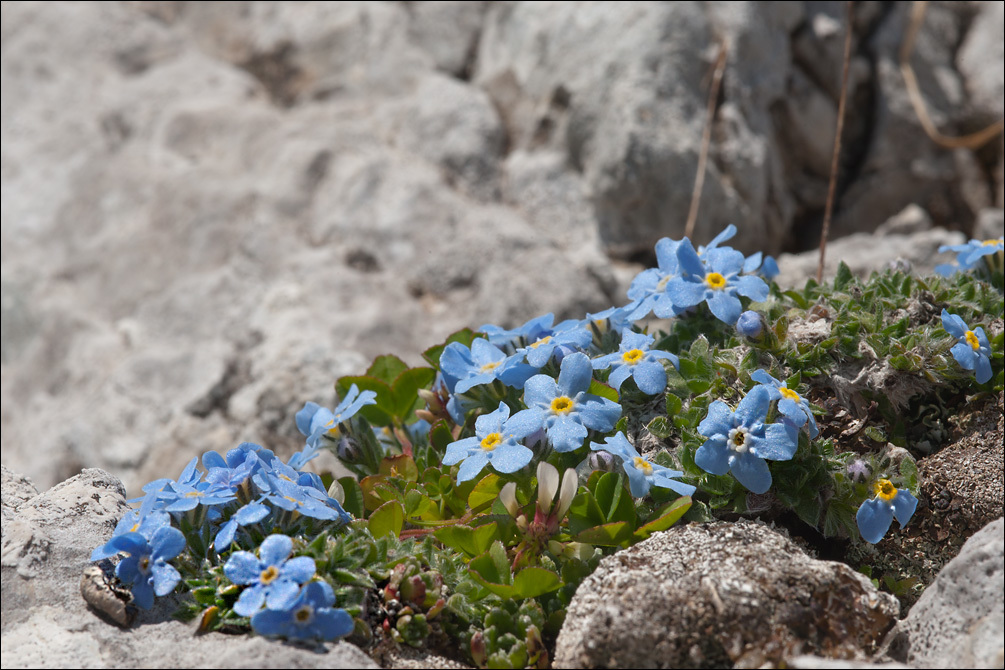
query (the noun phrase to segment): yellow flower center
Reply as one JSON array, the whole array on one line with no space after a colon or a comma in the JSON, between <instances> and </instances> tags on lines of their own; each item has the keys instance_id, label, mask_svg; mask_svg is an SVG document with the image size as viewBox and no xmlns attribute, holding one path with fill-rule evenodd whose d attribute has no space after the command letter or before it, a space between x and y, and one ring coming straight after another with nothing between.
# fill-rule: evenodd
<instances>
[{"instance_id":1,"label":"yellow flower center","mask_svg":"<svg viewBox=\"0 0 1005 670\"><path fill-rule=\"evenodd\" d=\"M731 449L736 453L742 454L747 452L748 448L746 441L747 434L748 432L746 428L741 426L730 430L728 434L728 442Z\"/></svg>"},{"instance_id":2,"label":"yellow flower center","mask_svg":"<svg viewBox=\"0 0 1005 670\"><path fill-rule=\"evenodd\" d=\"M502 437L501 433L496 432L488 434L480 443L481 448L487 451L492 451L502 443Z\"/></svg>"},{"instance_id":3,"label":"yellow flower center","mask_svg":"<svg viewBox=\"0 0 1005 670\"><path fill-rule=\"evenodd\" d=\"M279 575L278 569L274 566L270 566L263 570L260 574L260 580L263 585L267 585L276 579Z\"/></svg>"},{"instance_id":4,"label":"yellow flower center","mask_svg":"<svg viewBox=\"0 0 1005 670\"><path fill-rule=\"evenodd\" d=\"M982 242L982 246L991 246L1001 244L1003 243L1003 239L999 238L1000 239L989 239Z\"/></svg>"},{"instance_id":5,"label":"yellow flower center","mask_svg":"<svg viewBox=\"0 0 1005 670\"><path fill-rule=\"evenodd\" d=\"M721 274L717 272L710 272L705 277L705 283L711 288L717 290L724 288L726 286L727 282L726 278Z\"/></svg>"},{"instance_id":6,"label":"yellow flower center","mask_svg":"<svg viewBox=\"0 0 1005 670\"><path fill-rule=\"evenodd\" d=\"M565 395L554 399L551 403L551 411L556 414L567 414L573 410L575 404L573 400Z\"/></svg>"},{"instance_id":7,"label":"yellow flower center","mask_svg":"<svg viewBox=\"0 0 1005 670\"><path fill-rule=\"evenodd\" d=\"M202 493L199 491L190 491L192 492L187 492L184 497L188 498L192 498L201 497Z\"/></svg>"},{"instance_id":8,"label":"yellow flower center","mask_svg":"<svg viewBox=\"0 0 1005 670\"><path fill-rule=\"evenodd\" d=\"M150 556L144 556L139 559L138 564L138 568L141 573L145 574L149 571L150 567Z\"/></svg>"},{"instance_id":9,"label":"yellow flower center","mask_svg":"<svg viewBox=\"0 0 1005 670\"><path fill-rule=\"evenodd\" d=\"M294 615L295 621L300 624L305 624L311 620L313 613L313 609L310 605L305 605L298 609L297 609Z\"/></svg>"},{"instance_id":10,"label":"yellow flower center","mask_svg":"<svg viewBox=\"0 0 1005 670\"><path fill-rule=\"evenodd\" d=\"M639 349L631 349L623 354L623 360L625 364L634 365L641 361L644 356L644 352Z\"/></svg>"},{"instance_id":11,"label":"yellow flower center","mask_svg":"<svg viewBox=\"0 0 1005 670\"><path fill-rule=\"evenodd\" d=\"M131 527L129 532L137 532L141 524L142 523L138 522Z\"/></svg>"},{"instance_id":12,"label":"yellow flower center","mask_svg":"<svg viewBox=\"0 0 1005 670\"><path fill-rule=\"evenodd\" d=\"M974 332L970 330L965 332L965 339L968 344L976 351L980 348L980 343L978 338Z\"/></svg>"},{"instance_id":13,"label":"yellow flower center","mask_svg":"<svg viewBox=\"0 0 1005 670\"><path fill-rule=\"evenodd\" d=\"M897 496L898 490L889 479L879 479L874 485L875 494L881 499L885 501L890 501Z\"/></svg>"},{"instance_id":14,"label":"yellow flower center","mask_svg":"<svg viewBox=\"0 0 1005 670\"><path fill-rule=\"evenodd\" d=\"M660 292L665 291L666 285L672 276L668 275L662 278L661 278L656 287L655 292Z\"/></svg>"},{"instance_id":15,"label":"yellow flower center","mask_svg":"<svg viewBox=\"0 0 1005 670\"><path fill-rule=\"evenodd\" d=\"M634 457L634 464L635 468L643 472L647 476L652 475L653 471L652 465L645 459L641 457Z\"/></svg>"},{"instance_id":16,"label":"yellow flower center","mask_svg":"<svg viewBox=\"0 0 1005 670\"><path fill-rule=\"evenodd\" d=\"M500 365L500 362L491 362L481 366L480 371L481 373L485 373L495 369Z\"/></svg>"},{"instance_id":17,"label":"yellow flower center","mask_svg":"<svg viewBox=\"0 0 1005 670\"><path fill-rule=\"evenodd\" d=\"M788 399L798 402L802 399L798 393L790 389L784 387L780 387L779 391L782 397Z\"/></svg>"},{"instance_id":18,"label":"yellow flower center","mask_svg":"<svg viewBox=\"0 0 1005 670\"><path fill-rule=\"evenodd\" d=\"M532 348L537 348L542 345L547 344L553 337L549 335L539 339L533 343L529 345L531 349Z\"/></svg>"}]
</instances>

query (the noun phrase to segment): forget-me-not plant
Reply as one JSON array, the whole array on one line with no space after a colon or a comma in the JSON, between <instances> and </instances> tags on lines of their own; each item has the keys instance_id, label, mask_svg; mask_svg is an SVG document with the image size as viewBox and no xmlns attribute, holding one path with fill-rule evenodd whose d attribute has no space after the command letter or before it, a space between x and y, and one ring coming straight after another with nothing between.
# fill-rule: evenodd
<instances>
[{"instance_id":1,"label":"forget-me-not plant","mask_svg":"<svg viewBox=\"0 0 1005 670\"><path fill-rule=\"evenodd\" d=\"M737 295L748 297L755 301L764 301L768 294L768 285L759 277L740 274L744 266L745 258L742 253L727 247L706 250L704 257L700 257L686 237L677 247L677 256L682 275L670 279L666 286L667 294L677 309L682 310L705 302L714 316L729 325L734 325L741 313L742 305Z\"/></svg>"},{"instance_id":2,"label":"forget-me-not plant","mask_svg":"<svg viewBox=\"0 0 1005 670\"><path fill-rule=\"evenodd\" d=\"M874 544L879 542L888 530L895 517L903 528L909 521L917 507L918 501L907 489L898 489L889 479L880 479L875 482L873 487L875 496L861 505L856 515L857 524L861 535L865 541Z\"/></svg>"},{"instance_id":3,"label":"forget-me-not plant","mask_svg":"<svg viewBox=\"0 0 1005 670\"><path fill-rule=\"evenodd\" d=\"M590 447L594 451L604 451L619 457L628 480L632 496L638 498L644 497L653 486L670 489L683 496L691 496L697 487L675 480L685 474L681 471L677 471L655 463L641 456L621 431L615 435L607 438L603 444L593 442Z\"/></svg>"},{"instance_id":4,"label":"forget-me-not plant","mask_svg":"<svg viewBox=\"0 0 1005 670\"><path fill-rule=\"evenodd\" d=\"M962 318L943 309L942 316L943 329L958 340L957 344L952 347L951 353L963 369L975 371L977 383L984 383L991 379L992 371L990 361L991 347L983 328L979 326L972 331Z\"/></svg>"},{"instance_id":5,"label":"forget-me-not plant","mask_svg":"<svg viewBox=\"0 0 1005 670\"><path fill-rule=\"evenodd\" d=\"M239 551L232 554L224 567L224 573L234 584L247 585L232 609L241 616L251 616L264 606L273 610L288 610L300 595L300 586L314 576L316 568L313 558L303 556L288 558L293 550L293 541L287 535L275 534L266 538L261 544L258 557L248 551Z\"/></svg>"},{"instance_id":6,"label":"forget-me-not plant","mask_svg":"<svg viewBox=\"0 0 1005 670\"><path fill-rule=\"evenodd\" d=\"M442 462L446 465L461 463L457 480L458 484L471 479L484 469L485 465L492 463L493 468L502 473L512 473L527 465L534 453L521 442L526 437L543 427L534 415L518 413L510 418L510 408L501 401L496 411L477 417L475 424L476 435L456 441L448 445Z\"/></svg>"}]
</instances>

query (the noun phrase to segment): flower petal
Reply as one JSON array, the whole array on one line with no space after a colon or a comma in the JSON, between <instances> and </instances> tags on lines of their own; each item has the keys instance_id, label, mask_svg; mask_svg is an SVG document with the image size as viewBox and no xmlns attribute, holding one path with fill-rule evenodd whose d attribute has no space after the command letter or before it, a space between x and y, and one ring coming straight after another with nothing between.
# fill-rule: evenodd
<instances>
[{"instance_id":1,"label":"flower petal","mask_svg":"<svg viewBox=\"0 0 1005 670\"><path fill-rule=\"evenodd\" d=\"M696 464L707 472L718 475L725 475L729 470L729 451L726 445L726 438L724 435L710 438L696 451L694 460Z\"/></svg>"},{"instance_id":2,"label":"flower petal","mask_svg":"<svg viewBox=\"0 0 1005 670\"><path fill-rule=\"evenodd\" d=\"M881 540L888 530L893 518L893 510L891 505L884 501L876 498L863 502L856 515L857 524L862 537L867 543L876 544Z\"/></svg>"},{"instance_id":3,"label":"flower petal","mask_svg":"<svg viewBox=\"0 0 1005 670\"><path fill-rule=\"evenodd\" d=\"M737 456L732 465L731 472L741 484L754 493L760 494L765 492L770 488L772 480L768 465L762 458L747 453Z\"/></svg>"},{"instance_id":4,"label":"flower petal","mask_svg":"<svg viewBox=\"0 0 1005 670\"><path fill-rule=\"evenodd\" d=\"M292 540L288 536L280 534L271 534L261 543L259 554L262 563L267 566L278 565L287 559L291 553L293 548Z\"/></svg>"}]
</instances>

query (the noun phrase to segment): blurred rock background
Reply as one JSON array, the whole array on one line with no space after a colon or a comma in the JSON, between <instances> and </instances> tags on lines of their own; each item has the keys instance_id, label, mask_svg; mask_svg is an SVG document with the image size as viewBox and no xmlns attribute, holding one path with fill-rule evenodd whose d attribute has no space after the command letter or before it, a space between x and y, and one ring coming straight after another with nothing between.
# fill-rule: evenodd
<instances>
[{"instance_id":1,"label":"blurred rock background","mask_svg":"<svg viewBox=\"0 0 1005 670\"><path fill-rule=\"evenodd\" d=\"M150 478L176 475L190 457L251 439L288 454L301 443L292 418L306 399L331 404L335 377L362 372L375 354L396 353L408 361L458 328L490 322L511 326L550 310L564 319L625 302L627 283L652 257L657 238L682 236L698 160L710 75L721 41L729 48L694 241L705 242L730 222L738 225L737 248L775 253L810 249L819 239L840 84L844 5L838 2L640 3L431 2L333 3L258 2L27 2L2 4L2 461L44 489L88 467L103 467L123 479L132 495ZM971 234L979 214L1001 226L1002 136L977 150L942 148L926 136L910 103L897 62L911 3L858 2L839 198L831 237L871 231L913 204L935 225ZM911 60L933 122L947 135L971 132L1003 117L1003 3L952 2L930 5Z\"/></svg>"}]
</instances>

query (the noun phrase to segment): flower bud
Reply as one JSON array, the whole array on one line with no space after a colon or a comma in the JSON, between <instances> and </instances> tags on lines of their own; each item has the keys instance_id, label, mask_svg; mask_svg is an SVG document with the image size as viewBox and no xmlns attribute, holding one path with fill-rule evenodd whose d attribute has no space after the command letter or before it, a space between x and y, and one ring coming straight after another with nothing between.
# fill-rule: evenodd
<instances>
[{"instance_id":1,"label":"flower bud","mask_svg":"<svg viewBox=\"0 0 1005 670\"><path fill-rule=\"evenodd\" d=\"M737 321L736 326L737 331L743 336L755 339L761 335L763 327L761 316L758 312L749 310L742 312Z\"/></svg>"},{"instance_id":2,"label":"flower bud","mask_svg":"<svg viewBox=\"0 0 1005 670\"><path fill-rule=\"evenodd\" d=\"M588 458L588 465L591 470L597 470L605 472L610 472L614 471L616 464L616 459L614 455L609 452L601 450L591 452Z\"/></svg>"}]
</instances>

